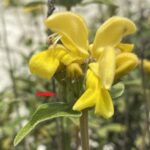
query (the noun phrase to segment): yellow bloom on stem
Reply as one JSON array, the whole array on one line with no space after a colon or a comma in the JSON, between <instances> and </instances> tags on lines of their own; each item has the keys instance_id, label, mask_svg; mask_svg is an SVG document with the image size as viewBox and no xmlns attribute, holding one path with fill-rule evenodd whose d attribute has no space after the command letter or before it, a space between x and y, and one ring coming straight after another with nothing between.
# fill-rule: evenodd
<instances>
[{"instance_id":1,"label":"yellow bloom on stem","mask_svg":"<svg viewBox=\"0 0 150 150\"><path fill-rule=\"evenodd\" d=\"M61 13L57 13L52 15L45 20L45 25L55 33L51 37L55 36L53 45L49 47L49 49L34 55L31 59L29 63L30 68L31 72L45 78L50 79L55 73L60 65L61 64L65 65L69 76L76 76L76 74L81 75L83 74L80 64L86 63L88 58L92 58L93 62L88 65L88 69L86 75L86 90L76 102L73 107L74 110L80 111L87 108L95 106L95 113L106 118L113 116L114 110L112 100L109 91L113 83L114 79L117 79L134 69L137 63L137 57L131 52L134 46L133 44L120 43L123 37L133 33L136 31L136 27L134 23L130 20L126 18L122 17L113 17L107 20L97 31L94 41L90 46L88 43L88 30L86 25L83 19L78 15L74 13L69 12L65 12ZM57 44L58 39L61 39L62 44Z\"/></svg>"},{"instance_id":2,"label":"yellow bloom on stem","mask_svg":"<svg viewBox=\"0 0 150 150\"><path fill-rule=\"evenodd\" d=\"M83 94L77 101L74 105L72 109L80 111L82 110L90 107L95 106L95 113L106 118L108 118L112 116L114 112L114 110L111 97L108 90L110 89L115 77L120 77L133 69L137 64L138 59L137 58L134 54L128 53L131 52L133 48L133 44L128 44L120 43L123 37L130 34L134 33L136 31L136 27L134 23L130 20L126 18L120 17L113 17L109 19L98 29L93 45L92 43L89 48L89 49L93 57L95 58L96 62L94 63L89 64L89 69L87 74L86 83L86 90ZM120 58L123 56L124 61L121 62L119 59L120 56ZM118 54L117 50L121 51Z\"/></svg>"}]
</instances>

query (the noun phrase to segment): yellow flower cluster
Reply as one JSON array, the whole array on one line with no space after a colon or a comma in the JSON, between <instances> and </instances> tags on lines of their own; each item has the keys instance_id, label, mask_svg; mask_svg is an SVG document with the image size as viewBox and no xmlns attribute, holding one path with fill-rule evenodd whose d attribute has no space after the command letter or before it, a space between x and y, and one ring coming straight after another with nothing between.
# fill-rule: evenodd
<instances>
[{"instance_id":1,"label":"yellow flower cluster","mask_svg":"<svg viewBox=\"0 0 150 150\"><path fill-rule=\"evenodd\" d=\"M45 20L45 25L55 33L53 35L56 40L59 39L61 40L62 44L57 44L56 42L46 50L34 55L31 59L29 63L31 73L36 74L41 77L51 79L55 73L62 64L66 66L67 71L71 76L82 75L83 71L80 65L89 62L88 67L86 74L86 90L76 102L73 107L73 110L81 111L81 110L95 106L95 113L106 118L113 116L114 110L112 100L109 91L114 81L117 80L124 75L128 73L138 65L138 59L136 55L131 52L134 46L133 44L121 43L122 38L126 36L135 32L136 28L135 24L130 20L126 18L116 16L109 19L103 24L99 28L96 33L93 43L89 44L88 39L88 30L85 22L82 17L74 13L70 12L62 12L60 13L56 13L52 15Z\"/></svg>"}]
</instances>

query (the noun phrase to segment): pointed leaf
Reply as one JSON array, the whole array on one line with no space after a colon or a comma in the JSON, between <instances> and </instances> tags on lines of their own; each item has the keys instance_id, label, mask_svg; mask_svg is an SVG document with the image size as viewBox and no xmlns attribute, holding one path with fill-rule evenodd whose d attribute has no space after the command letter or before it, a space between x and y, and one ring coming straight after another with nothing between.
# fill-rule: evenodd
<instances>
[{"instance_id":1,"label":"pointed leaf","mask_svg":"<svg viewBox=\"0 0 150 150\"><path fill-rule=\"evenodd\" d=\"M48 103L40 105L35 112L31 118L31 120L20 130L15 138L14 143L15 146L21 142L25 136L29 133L40 123L44 121L49 120L53 118L62 117L80 117L81 115L81 113L79 112L73 111L72 108L69 107L68 104L55 102L56 103Z\"/></svg>"}]
</instances>

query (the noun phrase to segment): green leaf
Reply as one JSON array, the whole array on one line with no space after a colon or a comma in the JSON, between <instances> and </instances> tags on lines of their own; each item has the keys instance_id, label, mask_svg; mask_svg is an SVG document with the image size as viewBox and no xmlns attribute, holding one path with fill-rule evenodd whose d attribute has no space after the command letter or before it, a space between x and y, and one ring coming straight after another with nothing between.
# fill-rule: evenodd
<instances>
[{"instance_id":1,"label":"green leaf","mask_svg":"<svg viewBox=\"0 0 150 150\"><path fill-rule=\"evenodd\" d=\"M118 6L114 4L113 0L84 0L82 4L84 5L97 3L98 4L102 4L109 5L117 7Z\"/></svg>"},{"instance_id":2,"label":"green leaf","mask_svg":"<svg viewBox=\"0 0 150 150\"><path fill-rule=\"evenodd\" d=\"M74 111L67 105L69 104L54 102L56 103L48 103L40 105L35 112L31 118L31 119L18 133L15 138L14 143L15 146L22 141L25 136L29 133L40 123L44 121L49 120L53 118L62 117L80 117L82 113Z\"/></svg>"},{"instance_id":3,"label":"green leaf","mask_svg":"<svg viewBox=\"0 0 150 150\"><path fill-rule=\"evenodd\" d=\"M32 1L24 5L24 7L32 7L40 5L42 5L47 4L45 2L41 1Z\"/></svg>"},{"instance_id":4,"label":"green leaf","mask_svg":"<svg viewBox=\"0 0 150 150\"><path fill-rule=\"evenodd\" d=\"M124 81L122 82L126 85L124 86L141 86L141 79L135 79L133 80Z\"/></svg>"},{"instance_id":5,"label":"green leaf","mask_svg":"<svg viewBox=\"0 0 150 150\"><path fill-rule=\"evenodd\" d=\"M114 123L106 125L103 127L100 128L102 129L99 129L98 133L100 136L105 138L107 136L108 132L112 132L119 133L123 132L127 129L126 128L124 125L117 123Z\"/></svg>"},{"instance_id":6,"label":"green leaf","mask_svg":"<svg viewBox=\"0 0 150 150\"><path fill-rule=\"evenodd\" d=\"M56 4L59 5L61 5L67 7L67 6L71 7L77 4L81 4L79 3L83 0L56 0Z\"/></svg>"},{"instance_id":7,"label":"green leaf","mask_svg":"<svg viewBox=\"0 0 150 150\"><path fill-rule=\"evenodd\" d=\"M118 83L113 86L112 87L110 91L112 98L114 99L119 97L122 96L123 93L125 88L124 84L121 82Z\"/></svg>"},{"instance_id":8,"label":"green leaf","mask_svg":"<svg viewBox=\"0 0 150 150\"><path fill-rule=\"evenodd\" d=\"M29 12L35 15L38 13L42 12L43 10L43 5L47 4L45 3L47 2L39 1L32 1L24 5L24 10L25 12Z\"/></svg>"}]
</instances>

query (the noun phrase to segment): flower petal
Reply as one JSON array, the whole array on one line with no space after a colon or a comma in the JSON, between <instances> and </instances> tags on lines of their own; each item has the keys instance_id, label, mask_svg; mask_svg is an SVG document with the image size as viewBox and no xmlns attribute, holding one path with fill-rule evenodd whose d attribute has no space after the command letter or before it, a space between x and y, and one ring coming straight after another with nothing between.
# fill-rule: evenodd
<instances>
[{"instance_id":1,"label":"flower petal","mask_svg":"<svg viewBox=\"0 0 150 150\"><path fill-rule=\"evenodd\" d=\"M95 50L93 50L93 44L90 44L89 49L89 51L93 57L94 57L97 61L103 52L104 50L104 47L101 47Z\"/></svg>"},{"instance_id":2,"label":"flower petal","mask_svg":"<svg viewBox=\"0 0 150 150\"><path fill-rule=\"evenodd\" d=\"M51 57L51 55L50 50L47 50L43 51L37 54L33 55L29 62L29 66L31 73L35 74L39 76L47 79L51 79L51 78L55 73L59 65L59 60L57 58L53 57Z\"/></svg>"},{"instance_id":3,"label":"flower petal","mask_svg":"<svg viewBox=\"0 0 150 150\"><path fill-rule=\"evenodd\" d=\"M96 114L101 116L105 118L110 118L114 113L114 109L111 97L108 91L104 89L101 89L99 97L97 97L95 111Z\"/></svg>"},{"instance_id":4,"label":"flower petal","mask_svg":"<svg viewBox=\"0 0 150 150\"><path fill-rule=\"evenodd\" d=\"M96 75L91 69L88 69L86 77L86 88L89 88L93 90L100 88L101 88L100 85L101 85L100 80Z\"/></svg>"},{"instance_id":5,"label":"flower petal","mask_svg":"<svg viewBox=\"0 0 150 150\"><path fill-rule=\"evenodd\" d=\"M118 45L124 36L134 33L136 31L136 27L134 23L130 20L126 18L122 17L118 17L116 16L107 20L98 30L96 34L95 41L94 39L93 51L95 51L99 48L107 46L111 46L114 47Z\"/></svg>"},{"instance_id":6,"label":"flower petal","mask_svg":"<svg viewBox=\"0 0 150 150\"><path fill-rule=\"evenodd\" d=\"M59 60L60 60L61 63L65 65L68 65L75 62L78 63L82 63L82 61L80 57L73 55L62 45L60 44L56 44L58 45L53 45L49 47L49 52L50 50L51 57L56 58Z\"/></svg>"},{"instance_id":7,"label":"flower petal","mask_svg":"<svg viewBox=\"0 0 150 150\"><path fill-rule=\"evenodd\" d=\"M73 108L75 110L81 111L82 110L86 108L94 106L99 92L99 90L101 87L100 88L100 83L99 78L91 71L93 70L88 69L86 76L86 89L87 89L77 101L74 105Z\"/></svg>"},{"instance_id":8,"label":"flower petal","mask_svg":"<svg viewBox=\"0 0 150 150\"><path fill-rule=\"evenodd\" d=\"M94 71L94 73L98 78L99 76L99 64L96 62L92 63L90 63L89 65L90 71L91 69L93 73Z\"/></svg>"},{"instance_id":9,"label":"flower petal","mask_svg":"<svg viewBox=\"0 0 150 150\"><path fill-rule=\"evenodd\" d=\"M61 61L64 65L68 65L74 62L78 63L82 63L82 61L81 57L77 57L73 55L70 54L72 53L67 53L60 59Z\"/></svg>"},{"instance_id":10,"label":"flower petal","mask_svg":"<svg viewBox=\"0 0 150 150\"><path fill-rule=\"evenodd\" d=\"M73 53L77 54L84 58L88 56L88 32L86 24L82 18L74 13L68 12L63 12L59 13L56 13L52 15L45 20L45 25L53 31L56 32L62 36L61 39L61 40L65 47Z\"/></svg>"},{"instance_id":11,"label":"flower petal","mask_svg":"<svg viewBox=\"0 0 150 150\"><path fill-rule=\"evenodd\" d=\"M81 68L79 64L77 63L72 63L68 65L67 68L67 72L70 77L74 77L81 76L83 73Z\"/></svg>"},{"instance_id":12,"label":"flower petal","mask_svg":"<svg viewBox=\"0 0 150 150\"><path fill-rule=\"evenodd\" d=\"M80 111L86 108L88 108L94 106L96 98L97 98L96 92L95 92L91 89L87 89L83 94L76 102L73 107L73 111L74 110Z\"/></svg>"},{"instance_id":13,"label":"flower petal","mask_svg":"<svg viewBox=\"0 0 150 150\"><path fill-rule=\"evenodd\" d=\"M102 84L105 89L110 89L111 86L113 82L115 73L115 49L111 47L106 47L103 52L101 56L98 61L99 69L99 76L101 80Z\"/></svg>"},{"instance_id":14,"label":"flower petal","mask_svg":"<svg viewBox=\"0 0 150 150\"><path fill-rule=\"evenodd\" d=\"M120 43L115 47L118 48L120 50L122 51L120 52L132 52L133 48L134 48L134 44L128 44Z\"/></svg>"},{"instance_id":15,"label":"flower petal","mask_svg":"<svg viewBox=\"0 0 150 150\"><path fill-rule=\"evenodd\" d=\"M51 56L60 60L66 55L68 54L67 50L66 49L63 45L59 44L55 45L53 45L48 48L48 49L50 52L50 54Z\"/></svg>"},{"instance_id":16,"label":"flower petal","mask_svg":"<svg viewBox=\"0 0 150 150\"><path fill-rule=\"evenodd\" d=\"M116 59L116 69L115 76L115 80L130 72L132 70L137 66L139 61L138 62L138 58L135 54L129 53L125 52L127 53L122 53L117 56Z\"/></svg>"}]
</instances>

